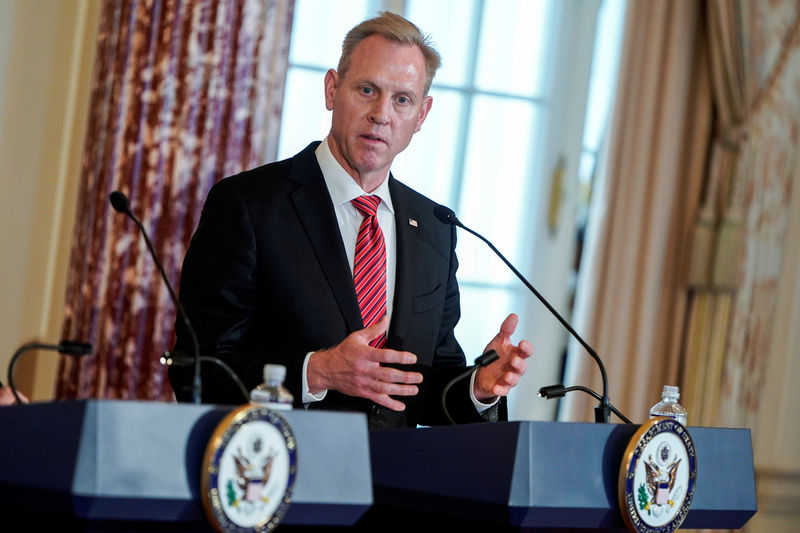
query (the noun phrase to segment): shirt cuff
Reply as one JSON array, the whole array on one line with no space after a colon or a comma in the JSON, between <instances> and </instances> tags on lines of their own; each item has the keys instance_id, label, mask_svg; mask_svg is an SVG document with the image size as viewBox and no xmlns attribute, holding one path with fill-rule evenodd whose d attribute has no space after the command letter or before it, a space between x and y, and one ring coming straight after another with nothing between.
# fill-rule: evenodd
<instances>
[{"instance_id":1,"label":"shirt cuff","mask_svg":"<svg viewBox=\"0 0 800 533\"><path fill-rule=\"evenodd\" d=\"M316 394L312 394L309 389L307 377L307 367L310 357L314 352L307 352L302 369L302 404L308 404L320 401L324 399L327 393L327 389Z\"/></svg>"},{"instance_id":2,"label":"shirt cuff","mask_svg":"<svg viewBox=\"0 0 800 533\"><path fill-rule=\"evenodd\" d=\"M307 352L305 361L303 361L303 403L307 404L321 401L325 399L325 395L329 392L325 390L316 394L312 394L308 387L308 361L315 352Z\"/></svg>"},{"instance_id":3,"label":"shirt cuff","mask_svg":"<svg viewBox=\"0 0 800 533\"><path fill-rule=\"evenodd\" d=\"M490 403L484 403L480 401L475 397L474 392L474 386L477 372L477 368L471 375L469 391L470 391L470 397L475 407L479 414L481 414L498 403L500 399L499 397L496 397L494 401Z\"/></svg>"}]
</instances>

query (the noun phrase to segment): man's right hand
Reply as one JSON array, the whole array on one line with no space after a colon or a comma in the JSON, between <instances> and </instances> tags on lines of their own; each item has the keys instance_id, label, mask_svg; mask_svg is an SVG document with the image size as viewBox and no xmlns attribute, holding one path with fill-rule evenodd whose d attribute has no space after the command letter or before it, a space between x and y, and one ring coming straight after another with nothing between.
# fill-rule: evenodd
<instances>
[{"instance_id":1,"label":"man's right hand","mask_svg":"<svg viewBox=\"0 0 800 533\"><path fill-rule=\"evenodd\" d=\"M326 390L335 390L348 395L367 398L380 405L396 411L403 411L406 405L390 396L412 396L417 394L418 390L417 384L422 381L422 375L417 372L409 372L383 366L380 363L414 364L418 358L410 352L373 348L368 343L383 334L388 329L389 318L385 315L380 321L373 325L350 334L339 344L331 348L314 352L308 360L307 379L310 393L316 394Z\"/></svg>"}]
</instances>

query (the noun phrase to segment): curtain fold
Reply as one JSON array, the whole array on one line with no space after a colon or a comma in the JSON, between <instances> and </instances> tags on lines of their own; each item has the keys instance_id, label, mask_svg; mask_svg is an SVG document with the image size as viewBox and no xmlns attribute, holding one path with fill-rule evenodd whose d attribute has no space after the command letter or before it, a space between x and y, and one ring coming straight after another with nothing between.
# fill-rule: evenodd
<instances>
[{"instance_id":1,"label":"curtain fold","mask_svg":"<svg viewBox=\"0 0 800 533\"><path fill-rule=\"evenodd\" d=\"M635 421L644 421L663 384L680 384L691 425L750 427L757 431L760 393L766 375L792 187L800 180L800 3L796 0L714 0L707 2L631 2L629 7L617 102L587 235L586 262L580 275L576 303L576 324L607 362L612 401ZM600 387L599 375L587 357L571 345L564 381ZM570 397L561 406L560 419L591 420L590 401Z\"/></svg>"},{"instance_id":2,"label":"curtain fold","mask_svg":"<svg viewBox=\"0 0 800 533\"><path fill-rule=\"evenodd\" d=\"M687 407L696 414L692 422L699 425L749 427L757 431L759 398L766 373L777 294L792 186L798 181L798 131L800 127L800 41L800 1L771 2L744 0L715 0L707 3L709 49L716 120L715 133L705 194L695 233L695 245L692 251L689 302L690 311L682 384L687 393Z\"/></svg>"},{"instance_id":3,"label":"curtain fold","mask_svg":"<svg viewBox=\"0 0 800 533\"><path fill-rule=\"evenodd\" d=\"M175 309L136 227L127 218L113 211L107 199L111 191L119 189L129 196L133 210L148 231L171 282L177 285L183 257L209 187L220 178L273 160L276 154L294 0L118 0L105 2L101 16L81 183L65 301L64 337L94 343L94 357L61 360L56 395L60 399L92 397L171 400L173 395L158 357L173 345Z\"/></svg>"},{"instance_id":4,"label":"curtain fold","mask_svg":"<svg viewBox=\"0 0 800 533\"><path fill-rule=\"evenodd\" d=\"M599 164L597 193L593 199L586 241L586 259L579 276L574 317L577 330L594 346L606 364L613 403L636 422L646 420L649 407L658 401L662 385L678 383L681 336L686 311L685 290L688 267L684 262L689 251L710 138L711 94L703 35L702 4L691 2L629 2L620 71L607 148ZM565 372L565 384L587 384L600 391L599 373L590 358L573 342L570 346ZM562 401L558 418L564 420L593 420L591 407L594 402L572 394Z\"/></svg>"}]
</instances>

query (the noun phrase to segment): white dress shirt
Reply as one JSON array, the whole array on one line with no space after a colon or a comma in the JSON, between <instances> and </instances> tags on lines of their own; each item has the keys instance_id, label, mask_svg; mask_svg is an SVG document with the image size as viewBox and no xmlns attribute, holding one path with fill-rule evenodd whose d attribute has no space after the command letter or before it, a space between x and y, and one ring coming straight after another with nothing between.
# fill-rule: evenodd
<instances>
[{"instance_id":1,"label":"white dress shirt","mask_svg":"<svg viewBox=\"0 0 800 533\"><path fill-rule=\"evenodd\" d=\"M324 180L332 201L351 272L354 268L356 240L363 217L351 203L353 199L366 194L378 195L381 199L377 212L378 223L384 236L386 248L386 270L387 294L386 313L391 320L396 274L396 248L395 215L388 184L388 173L378 188L367 194L336 160L331 152L326 138L318 147L315 152ZM324 399L327 390L313 395L309 390L307 379L307 367L309 358L313 352L309 352L306 356L303 368L302 385L303 390L302 402L306 404ZM472 373L470 394L477 411L482 412L496 403L484 404L476 399L473 392L476 372Z\"/></svg>"}]
</instances>

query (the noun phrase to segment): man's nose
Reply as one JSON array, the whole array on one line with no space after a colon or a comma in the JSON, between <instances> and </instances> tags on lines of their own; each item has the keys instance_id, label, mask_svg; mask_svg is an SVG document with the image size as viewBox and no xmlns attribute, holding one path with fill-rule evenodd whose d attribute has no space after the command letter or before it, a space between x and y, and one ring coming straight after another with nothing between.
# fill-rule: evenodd
<instances>
[{"instance_id":1,"label":"man's nose","mask_svg":"<svg viewBox=\"0 0 800 533\"><path fill-rule=\"evenodd\" d=\"M382 96L374 101L370 113L370 120L375 123L379 124L383 124L387 123L391 112L391 98L384 96Z\"/></svg>"}]
</instances>

